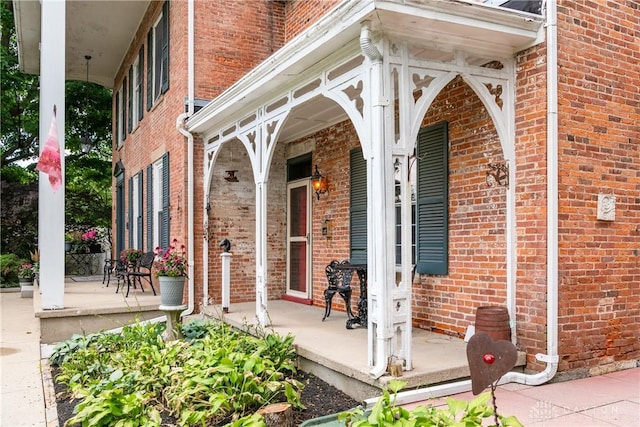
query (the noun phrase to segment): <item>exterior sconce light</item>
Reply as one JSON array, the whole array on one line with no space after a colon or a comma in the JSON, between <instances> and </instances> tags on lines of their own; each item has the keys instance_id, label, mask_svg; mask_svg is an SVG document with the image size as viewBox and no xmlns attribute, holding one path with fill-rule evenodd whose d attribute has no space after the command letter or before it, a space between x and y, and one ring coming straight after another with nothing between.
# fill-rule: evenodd
<instances>
[{"instance_id":1,"label":"exterior sconce light","mask_svg":"<svg viewBox=\"0 0 640 427\"><path fill-rule=\"evenodd\" d=\"M311 177L311 182L313 189L315 192L318 200L320 199L320 195L328 192L327 180L318 170L317 164L316 164L314 173Z\"/></svg>"},{"instance_id":2,"label":"exterior sconce light","mask_svg":"<svg viewBox=\"0 0 640 427\"><path fill-rule=\"evenodd\" d=\"M509 169L507 164L503 163L496 164L490 163L488 165L488 169L486 173L486 182L489 187L502 186L508 187L509 183Z\"/></svg>"}]
</instances>

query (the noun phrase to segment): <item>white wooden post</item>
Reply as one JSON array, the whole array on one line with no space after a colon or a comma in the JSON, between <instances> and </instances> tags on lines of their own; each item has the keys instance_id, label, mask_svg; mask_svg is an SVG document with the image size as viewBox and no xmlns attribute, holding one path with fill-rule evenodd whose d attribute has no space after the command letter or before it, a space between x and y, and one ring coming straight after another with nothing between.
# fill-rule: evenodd
<instances>
[{"instance_id":1,"label":"white wooden post","mask_svg":"<svg viewBox=\"0 0 640 427\"><path fill-rule=\"evenodd\" d=\"M40 85L40 118L39 131L40 153L42 153L47 137L53 114L54 104L57 111L58 140L60 145L62 174L63 180L62 185L54 194L46 174L40 173L39 182L39 197L38 244L40 252L40 265L39 284L42 295L42 309L64 309L64 282L65 262L64 239L65 213L65 163L64 159L65 145L64 140L65 118L65 34L66 30L65 13L66 5L65 0L41 0Z\"/></svg>"},{"instance_id":2,"label":"white wooden post","mask_svg":"<svg viewBox=\"0 0 640 427\"><path fill-rule=\"evenodd\" d=\"M223 313L228 313L230 304L230 263L232 254L224 251L221 255L222 273L222 307Z\"/></svg>"}]
</instances>

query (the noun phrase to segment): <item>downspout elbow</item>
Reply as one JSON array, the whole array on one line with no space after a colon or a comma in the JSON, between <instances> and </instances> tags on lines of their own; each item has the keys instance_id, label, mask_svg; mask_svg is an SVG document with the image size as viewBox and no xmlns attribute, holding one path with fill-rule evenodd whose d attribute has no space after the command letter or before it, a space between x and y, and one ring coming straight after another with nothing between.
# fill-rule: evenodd
<instances>
[{"instance_id":1,"label":"downspout elbow","mask_svg":"<svg viewBox=\"0 0 640 427\"><path fill-rule=\"evenodd\" d=\"M363 53L374 63L382 61L382 55L378 49L372 41L371 37L371 33L370 26L371 22L367 20L362 23L360 39L360 47Z\"/></svg>"}]
</instances>

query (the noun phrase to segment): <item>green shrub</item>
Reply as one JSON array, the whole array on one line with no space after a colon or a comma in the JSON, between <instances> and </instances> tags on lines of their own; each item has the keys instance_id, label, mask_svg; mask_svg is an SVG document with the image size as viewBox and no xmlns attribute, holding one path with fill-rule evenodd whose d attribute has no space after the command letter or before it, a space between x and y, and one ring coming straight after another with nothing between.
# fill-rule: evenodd
<instances>
[{"instance_id":1,"label":"green shrub","mask_svg":"<svg viewBox=\"0 0 640 427\"><path fill-rule=\"evenodd\" d=\"M22 264L28 262L27 260L21 258L14 254L10 253L0 255L0 284L4 285L11 284L15 284L19 283L18 276L19 269Z\"/></svg>"}]
</instances>

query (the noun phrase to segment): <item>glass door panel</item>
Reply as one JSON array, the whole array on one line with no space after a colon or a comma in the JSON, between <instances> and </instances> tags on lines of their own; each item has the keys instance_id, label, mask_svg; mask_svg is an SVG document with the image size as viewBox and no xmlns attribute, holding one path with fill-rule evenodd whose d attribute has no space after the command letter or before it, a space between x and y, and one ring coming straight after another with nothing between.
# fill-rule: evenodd
<instances>
[{"instance_id":1,"label":"glass door panel","mask_svg":"<svg viewBox=\"0 0 640 427\"><path fill-rule=\"evenodd\" d=\"M309 184L308 180L288 184L288 209L287 252L288 256L287 261L287 294L302 298L309 298L310 282L310 259L309 240L310 232L309 228L310 220L310 212L309 207L310 197Z\"/></svg>"}]
</instances>

